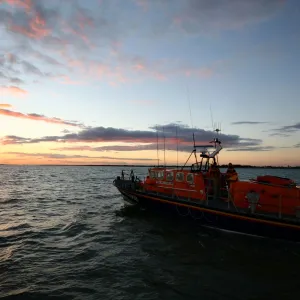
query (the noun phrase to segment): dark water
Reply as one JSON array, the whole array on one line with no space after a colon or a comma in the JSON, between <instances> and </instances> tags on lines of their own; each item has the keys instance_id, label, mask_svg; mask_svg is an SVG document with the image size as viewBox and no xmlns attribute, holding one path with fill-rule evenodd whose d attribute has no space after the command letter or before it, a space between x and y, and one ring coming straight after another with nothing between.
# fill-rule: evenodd
<instances>
[{"instance_id":1,"label":"dark water","mask_svg":"<svg viewBox=\"0 0 300 300\"><path fill-rule=\"evenodd\" d=\"M112 183L116 173L120 173L120 168L86 167L34 167L0 166L0 298L13 299L175 299L298 299L300 292L300 244L253 237L205 228L138 210L133 207L125 208L122 199ZM270 170L276 175L284 175L295 179L300 183L300 170ZM249 170L239 170L241 177L253 177L256 173L265 174L266 170ZM138 173L145 174L146 168L139 168Z\"/></svg>"}]
</instances>

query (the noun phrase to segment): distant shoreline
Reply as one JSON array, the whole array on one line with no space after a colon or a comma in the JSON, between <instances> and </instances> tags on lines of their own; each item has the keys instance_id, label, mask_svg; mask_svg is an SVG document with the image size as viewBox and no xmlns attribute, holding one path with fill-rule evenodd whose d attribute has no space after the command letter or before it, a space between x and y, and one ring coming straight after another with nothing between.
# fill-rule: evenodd
<instances>
[{"instance_id":1,"label":"distant shoreline","mask_svg":"<svg viewBox=\"0 0 300 300\"><path fill-rule=\"evenodd\" d=\"M151 168L152 167L156 167L153 165L131 165L117 164L119 165L113 164L114 165L106 164L68 164L70 165L64 164L32 164L28 165L24 164L0 164L0 166L46 166L51 167L55 166L64 167L71 167L73 166L84 167L130 167L134 168L145 167ZM300 169L300 166L260 166L242 165L236 164L233 168L240 169L238 168L257 169L263 169L261 168L268 169ZM176 168L177 166L177 165L167 165L166 167L169 168ZM222 168L226 168L229 166L227 165L221 165L218 167ZM179 168L183 167L182 166L182 165L178 165L178 167ZM189 166L184 167L189 169Z\"/></svg>"}]
</instances>

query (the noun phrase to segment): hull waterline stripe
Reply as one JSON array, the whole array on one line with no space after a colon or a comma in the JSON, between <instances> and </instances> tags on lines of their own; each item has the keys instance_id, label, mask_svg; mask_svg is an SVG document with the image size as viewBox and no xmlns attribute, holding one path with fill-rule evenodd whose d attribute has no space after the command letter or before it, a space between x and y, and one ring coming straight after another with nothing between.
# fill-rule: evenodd
<instances>
[{"instance_id":1,"label":"hull waterline stripe","mask_svg":"<svg viewBox=\"0 0 300 300\"><path fill-rule=\"evenodd\" d=\"M194 206L192 206L188 204L173 202L168 200L164 200L151 196L137 194L133 192L127 192L127 191L123 193L126 193L135 195L138 197L143 197L155 200L164 203L186 207L194 209L201 211L208 212L219 215L227 216L238 219L246 220L259 223L263 223L271 225L275 225L281 227L286 227L295 229L300 230L300 225L286 224L274 221L265 220L238 215L220 211L213 210L211 209Z\"/></svg>"}]
</instances>

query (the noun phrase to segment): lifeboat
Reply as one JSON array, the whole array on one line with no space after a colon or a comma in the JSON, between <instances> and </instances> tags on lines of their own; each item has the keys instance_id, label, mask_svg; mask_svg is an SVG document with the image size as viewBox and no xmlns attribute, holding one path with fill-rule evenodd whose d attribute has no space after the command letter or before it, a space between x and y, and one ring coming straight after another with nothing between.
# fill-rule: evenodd
<instances>
[{"instance_id":1,"label":"lifeboat","mask_svg":"<svg viewBox=\"0 0 300 300\"><path fill-rule=\"evenodd\" d=\"M200 159L197 158L196 147L210 147L208 146L196 146L194 140L194 148L185 164L181 167L171 168L160 166L149 168L145 180L142 181L132 174L128 179L118 176L113 183L123 196L136 204L148 209L152 209L160 213L168 212L180 217L192 218L201 224L244 233L300 241L300 189L292 179L270 175L258 176L254 179L245 181L239 179L238 174L230 163L225 174L219 168L217 156L222 148L221 143L217 138L213 141L215 150L211 153L206 149L201 152ZM193 153L196 161L190 167L186 166L187 162Z\"/></svg>"}]
</instances>

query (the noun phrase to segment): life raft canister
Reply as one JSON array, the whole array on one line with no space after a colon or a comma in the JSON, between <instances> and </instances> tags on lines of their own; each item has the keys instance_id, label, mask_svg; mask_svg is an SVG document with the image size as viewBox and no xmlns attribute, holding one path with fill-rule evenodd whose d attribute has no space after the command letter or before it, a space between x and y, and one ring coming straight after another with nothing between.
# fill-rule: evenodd
<instances>
[{"instance_id":1,"label":"life raft canister","mask_svg":"<svg viewBox=\"0 0 300 300\"><path fill-rule=\"evenodd\" d=\"M291 180L292 179L276 176L269 175L265 175L263 176L257 176L257 177L256 181L260 183L264 183L276 185L283 186L296 186L296 185L295 181Z\"/></svg>"}]
</instances>

